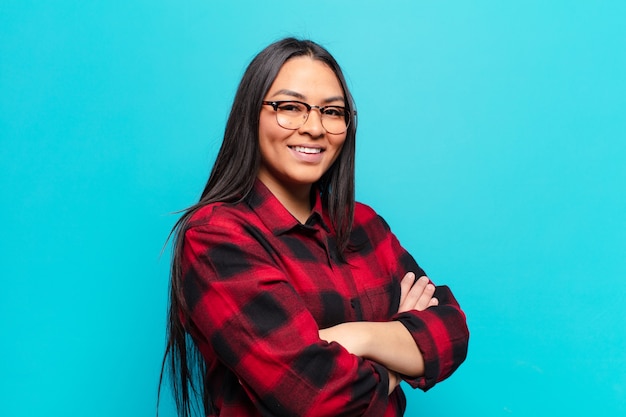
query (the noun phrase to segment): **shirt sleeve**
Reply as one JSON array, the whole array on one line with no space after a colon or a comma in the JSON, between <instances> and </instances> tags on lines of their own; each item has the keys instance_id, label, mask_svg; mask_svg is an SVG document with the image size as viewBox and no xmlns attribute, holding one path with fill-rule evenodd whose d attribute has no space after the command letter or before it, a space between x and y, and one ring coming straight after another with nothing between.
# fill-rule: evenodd
<instances>
[{"instance_id":1,"label":"shirt sleeve","mask_svg":"<svg viewBox=\"0 0 626 417\"><path fill-rule=\"evenodd\" d=\"M465 315L451 291L447 286L437 286L434 296L438 298L440 304L422 311L413 310L394 315L391 320L400 321L410 332L423 356L425 367L425 372L423 376L416 378L403 378L414 388L419 388L425 391L431 388L437 383L450 376L461 364L467 356L469 333ZM390 246L392 255L391 260L397 270L392 275L400 279L408 272L414 272L417 277L425 274L410 254L403 248L382 217L378 218L387 234L385 239Z\"/></svg>"},{"instance_id":2,"label":"shirt sleeve","mask_svg":"<svg viewBox=\"0 0 626 417\"><path fill-rule=\"evenodd\" d=\"M236 374L247 394L263 415L284 416L382 416L387 408L388 374L383 366L351 354L338 344L320 340L317 325L285 273L276 263L261 234L247 230L245 226L203 225L188 229L184 235L183 252L183 289L188 312L188 327L193 328L192 337L210 349L211 353Z\"/></svg>"}]
</instances>

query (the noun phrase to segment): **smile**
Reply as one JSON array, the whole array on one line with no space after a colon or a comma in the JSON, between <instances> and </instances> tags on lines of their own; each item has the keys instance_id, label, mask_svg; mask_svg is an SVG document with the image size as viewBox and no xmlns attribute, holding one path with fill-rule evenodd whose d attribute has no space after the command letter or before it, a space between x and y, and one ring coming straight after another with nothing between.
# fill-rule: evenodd
<instances>
[{"instance_id":1,"label":"smile","mask_svg":"<svg viewBox=\"0 0 626 417\"><path fill-rule=\"evenodd\" d=\"M311 148L300 146L293 146L291 148L298 152L309 154L317 154L322 152L322 149L320 148Z\"/></svg>"}]
</instances>

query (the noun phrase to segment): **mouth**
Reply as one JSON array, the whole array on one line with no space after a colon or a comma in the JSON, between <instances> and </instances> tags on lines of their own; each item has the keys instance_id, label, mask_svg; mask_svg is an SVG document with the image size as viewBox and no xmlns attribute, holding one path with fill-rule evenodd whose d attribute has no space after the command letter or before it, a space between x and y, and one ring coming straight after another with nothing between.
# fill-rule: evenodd
<instances>
[{"instance_id":1,"label":"mouth","mask_svg":"<svg viewBox=\"0 0 626 417\"><path fill-rule=\"evenodd\" d=\"M322 148L313 147L297 146L289 146L289 149L290 148L297 152L308 154L318 154L324 151Z\"/></svg>"}]
</instances>

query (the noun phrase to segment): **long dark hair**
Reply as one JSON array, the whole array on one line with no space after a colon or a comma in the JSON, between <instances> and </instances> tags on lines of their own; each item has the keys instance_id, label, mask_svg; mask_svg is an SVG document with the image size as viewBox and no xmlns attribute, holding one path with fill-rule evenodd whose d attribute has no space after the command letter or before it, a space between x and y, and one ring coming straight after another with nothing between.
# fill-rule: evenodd
<instances>
[{"instance_id":1,"label":"long dark hair","mask_svg":"<svg viewBox=\"0 0 626 417\"><path fill-rule=\"evenodd\" d=\"M207 183L198 202L186 210L174 226L170 235L174 240L171 273L170 300L168 314L167 341L158 388L159 398L164 374L167 370L179 416L189 417L201 394L201 405L205 414L210 414L210 402L205 375L205 363L199 351L185 330L183 323L189 314L183 294L181 263L183 236L190 218L199 208L214 202L237 202L246 197L253 187L260 165L259 138L259 120L262 102L283 64L294 57L307 56L325 63L336 75L342 87L345 98L345 104L351 119L341 153L331 167L316 184L324 204L327 208L336 233L337 246L341 254L347 246L353 220L354 204L354 183L356 116L353 100L339 65L328 51L312 41L286 38L268 46L253 59L247 68L238 87L226 126L223 141Z\"/></svg>"}]
</instances>

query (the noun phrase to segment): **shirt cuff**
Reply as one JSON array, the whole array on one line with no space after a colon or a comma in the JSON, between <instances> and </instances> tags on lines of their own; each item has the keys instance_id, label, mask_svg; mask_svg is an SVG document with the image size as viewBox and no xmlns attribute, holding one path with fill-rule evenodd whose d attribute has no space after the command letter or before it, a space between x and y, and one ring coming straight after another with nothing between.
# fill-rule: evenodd
<instances>
[{"instance_id":1,"label":"shirt cuff","mask_svg":"<svg viewBox=\"0 0 626 417\"><path fill-rule=\"evenodd\" d=\"M395 315L393 319L401 322L411 334L423 356L424 364L424 375L416 378L407 377L403 378L410 386L426 391L452 374L466 358L469 336L465 316L452 296L453 303L431 307L423 311L412 310Z\"/></svg>"}]
</instances>

